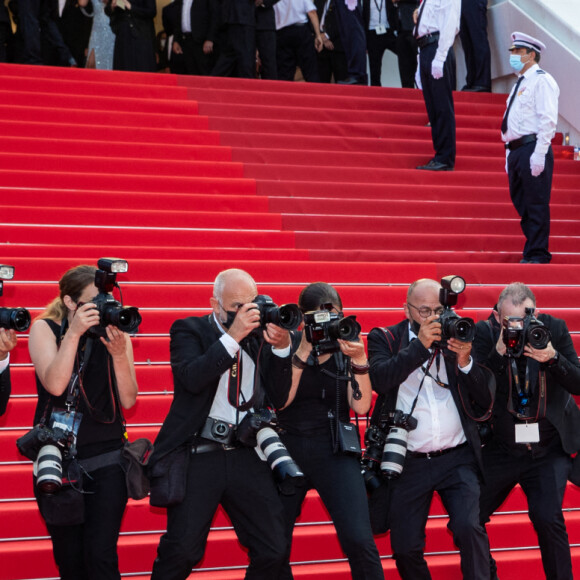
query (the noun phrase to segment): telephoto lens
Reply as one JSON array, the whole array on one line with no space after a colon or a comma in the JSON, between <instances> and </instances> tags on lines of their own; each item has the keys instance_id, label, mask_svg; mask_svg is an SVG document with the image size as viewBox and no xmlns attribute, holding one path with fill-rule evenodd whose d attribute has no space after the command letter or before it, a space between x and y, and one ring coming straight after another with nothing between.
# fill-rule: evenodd
<instances>
[{"instance_id":1,"label":"telephoto lens","mask_svg":"<svg viewBox=\"0 0 580 580\"><path fill-rule=\"evenodd\" d=\"M408 431L401 427L392 427L389 432L383 451L382 461L380 467L382 472L387 479L397 479L402 473L407 450Z\"/></svg>"},{"instance_id":2,"label":"telephoto lens","mask_svg":"<svg viewBox=\"0 0 580 580\"><path fill-rule=\"evenodd\" d=\"M62 487L62 455L58 447L51 444L46 444L40 450L35 464L36 486L41 493L49 495L55 493Z\"/></svg>"}]
</instances>

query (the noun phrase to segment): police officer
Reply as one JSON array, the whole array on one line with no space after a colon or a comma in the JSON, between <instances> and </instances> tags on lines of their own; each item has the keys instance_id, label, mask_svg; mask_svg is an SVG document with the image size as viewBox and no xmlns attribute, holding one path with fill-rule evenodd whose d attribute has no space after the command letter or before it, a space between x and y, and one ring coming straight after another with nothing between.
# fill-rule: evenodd
<instances>
[{"instance_id":1,"label":"police officer","mask_svg":"<svg viewBox=\"0 0 580 580\"><path fill-rule=\"evenodd\" d=\"M456 87L455 66L455 58L453 48L455 37L459 31L461 0L441 0L437 2L422 0L420 7L416 12L415 36L419 47L419 72L421 85L431 128L432 138L435 155L428 163L417 167L417 169L436 171L448 171L454 169L456 152L456 125L452 92Z\"/></svg>"},{"instance_id":2,"label":"police officer","mask_svg":"<svg viewBox=\"0 0 580 580\"><path fill-rule=\"evenodd\" d=\"M506 112L503 118L501 130L507 152L506 163L511 199L521 219L521 228L526 238L521 263L549 263L552 256L548 249L550 222L550 200L554 160L551 144L557 125L559 88L553 77L538 67L540 56L546 46L540 41L522 32L513 32L510 50L510 65L518 76L518 81L508 96Z\"/></svg>"}]
</instances>

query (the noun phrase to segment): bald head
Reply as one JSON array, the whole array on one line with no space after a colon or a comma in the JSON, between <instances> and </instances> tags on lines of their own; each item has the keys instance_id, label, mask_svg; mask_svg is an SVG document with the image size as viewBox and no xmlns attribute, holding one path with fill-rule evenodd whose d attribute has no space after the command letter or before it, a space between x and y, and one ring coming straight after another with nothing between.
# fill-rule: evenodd
<instances>
[{"instance_id":1,"label":"bald head","mask_svg":"<svg viewBox=\"0 0 580 580\"><path fill-rule=\"evenodd\" d=\"M213 295L216 299L221 300L226 288L230 291L240 288L253 287L253 293L252 298L257 295L257 286L251 275L243 270L233 268L220 272L217 276L214 282L213 291Z\"/></svg>"}]
</instances>

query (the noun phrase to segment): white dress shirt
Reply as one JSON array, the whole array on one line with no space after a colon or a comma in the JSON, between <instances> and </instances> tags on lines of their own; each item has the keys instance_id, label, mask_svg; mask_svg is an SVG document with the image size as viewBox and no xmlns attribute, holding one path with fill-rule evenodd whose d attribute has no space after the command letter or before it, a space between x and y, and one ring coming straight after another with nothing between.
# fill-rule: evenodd
<instances>
[{"instance_id":1,"label":"white dress shirt","mask_svg":"<svg viewBox=\"0 0 580 580\"><path fill-rule=\"evenodd\" d=\"M460 27L461 0L422 0L421 7L423 11L417 32L417 36L421 37L436 32L440 33L435 59L443 62L446 60L448 51L453 44Z\"/></svg>"},{"instance_id":2,"label":"white dress shirt","mask_svg":"<svg viewBox=\"0 0 580 580\"><path fill-rule=\"evenodd\" d=\"M181 25L182 33L191 33L191 9L193 4L193 0L183 0L182 10L181 17Z\"/></svg>"},{"instance_id":3,"label":"white dress shirt","mask_svg":"<svg viewBox=\"0 0 580 580\"><path fill-rule=\"evenodd\" d=\"M275 12L276 30L279 30L288 26L299 24L304 24L308 22L308 12L312 11L316 11L316 7L312 0L281 0L273 6Z\"/></svg>"},{"instance_id":4,"label":"white dress shirt","mask_svg":"<svg viewBox=\"0 0 580 580\"><path fill-rule=\"evenodd\" d=\"M508 119L508 128L502 139L507 142L517 139L525 135L536 134L537 138L535 153L545 155L555 134L558 116L558 108L559 88L553 77L535 64L523 74L524 78L518 88L518 92L510 109ZM506 102L506 109L515 88L514 84Z\"/></svg>"},{"instance_id":5,"label":"white dress shirt","mask_svg":"<svg viewBox=\"0 0 580 580\"><path fill-rule=\"evenodd\" d=\"M410 412L422 380L423 382L415 408L412 414L417 420L417 428L408 433L408 450L425 453L456 447L466 441L459 413L449 388L439 386L435 380L425 373L427 362L414 370L400 386L398 392L396 408L406 413ZM443 355L439 354L439 370L435 359L429 369L430 374L444 384L449 384ZM472 359L469 364L460 370L466 374L470 371L473 364ZM409 340L416 338L416 334L409 328Z\"/></svg>"},{"instance_id":6,"label":"white dress shirt","mask_svg":"<svg viewBox=\"0 0 580 580\"><path fill-rule=\"evenodd\" d=\"M9 352L6 358L6 359L0 361L0 375L9 365L10 356Z\"/></svg>"},{"instance_id":7,"label":"white dress shirt","mask_svg":"<svg viewBox=\"0 0 580 580\"><path fill-rule=\"evenodd\" d=\"M393 0L370 0L370 7L369 30L375 30L378 28L383 27L388 30L389 24L387 18L386 6L386 2Z\"/></svg>"}]
</instances>

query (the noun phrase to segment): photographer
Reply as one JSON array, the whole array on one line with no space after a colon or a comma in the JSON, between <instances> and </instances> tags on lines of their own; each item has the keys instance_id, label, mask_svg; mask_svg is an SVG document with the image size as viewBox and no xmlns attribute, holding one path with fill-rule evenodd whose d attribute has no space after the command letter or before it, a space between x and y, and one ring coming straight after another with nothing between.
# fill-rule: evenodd
<instances>
[{"instance_id":1,"label":"photographer","mask_svg":"<svg viewBox=\"0 0 580 580\"><path fill-rule=\"evenodd\" d=\"M95 284L96 267L82 265L66 271L59 283L60 293L33 324L30 331L29 346L30 356L35 368L38 396L34 425L42 424L57 433L57 420L71 419L62 446L62 466L63 486L58 492L43 493L35 486L38 504L53 543L53 552L62 580L96 579L119 579L117 540L127 498L125 475L120 463L120 451L124 443L124 427L119 403L126 410L134 405L138 393L130 337L111 324L104 329L105 336L94 337L86 332L100 324L100 315L93 302L99 292Z\"/></svg>"},{"instance_id":2,"label":"photographer","mask_svg":"<svg viewBox=\"0 0 580 580\"><path fill-rule=\"evenodd\" d=\"M6 410L11 391L10 373L9 364L9 353L16 345L17 341L16 332L12 329L8 329L0 328L0 416L4 414Z\"/></svg>"},{"instance_id":3,"label":"photographer","mask_svg":"<svg viewBox=\"0 0 580 580\"><path fill-rule=\"evenodd\" d=\"M167 509L167 532L161 537L152 574L152 580L184 580L203 557L210 526L220 503L229 516L241 543L248 548L250 560L246 578L270 580L278 576L285 552L283 511L268 464L260 459L254 448L242 445L236 437L239 425L248 411L261 408L266 397L276 407L282 406L287 399L291 381L290 338L289 332L271 323L261 324L261 312L255 301L258 295L256 284L250 275L243 270L231 269L217 274L210 302L213 312L208 315L177 320L171 327L171 362L174 380L174 400L155 443L155 450L150 463L152 505L165 505ZM172 494L162 494L163 489L170 489Z\"/></svg>"},{"instance_id":4,"label":"photographer","mask_svg":"<svg viewBox=\"0 0 580 580\"><path fill-rule=\"evenodd\" d=\"M353 580L384 579L384 574L378 552L371 531L366 493L361 475L358 455L345 451L339 443L338 431L345 425L355 433L359 452L358 431L350 422L350 409L359 414L366 414L371 406L372 390L368 373L368 363L363 342L358 338L328 342L325 354L316 355L306 327L296 338L298 345L292 360L292 388L285 406L279 413L280 425L285 431L281 437L289 452L306 476L306 485L295 489L293 494L280 496L285 508L289 559L293 528L309 487L316 489L333 520L342 549L348 558ZM323 311L332 308L332 314L342 313L342 302L335 289L326 283L316 283L303 288L298 303L302 312ZM293 578L288 559L280 578Z\"/></svg>"},{"instance_id":5,"label":"photographer","mask_svg":"<svg viewBox=\"0 0 580 580\"><path fill-rule=\"evenodd\" d=\"M378 500L387 495L386 505L371 497L371 511L386 507L390 514L384 513L371 513L371 518L382 531L390 526L392 551L400 576L408 580L418 580L431 578L424 556L425 530L433 492L437 491L450 518L448 526L460 551L463 577L471 580L488 579L489 545L483 528L479 522L479 480L481 464L480 442L476 423L471 418L478 415L471 408L476 401L484 410L491 406L493 395L493 379L486 370L474 363L470 355L472 344L452 337L446 339L446 348L439 348L442 337L441 317L446 312L441 302L441 285L434 280L420 279L409 287L404 310L407 318L398 324L387 328L373 328L368 337L371 382L378 395L371 423L376 423L384 412L399 410L417 420L416 428L408 432L408 449L400 478L383 485L374 491Z\"/></svg>"},{"instance_id":6,"label":"photographer","mask_svg":"<svg viewBox=\"0 0 580 580\"><path fill-rule=\"evenodd\" d=\"M499 508L515 485L519 483L527 498L530 519L538 536L546 578L572 579L572 568L569 542L562 510L563 497L571 465L570 455L580 450L580 412L572 395L580 395L580 367L570 334L564 321L545 314L534 315L537 300L529 287L521 283L512 283L501 292L494 317L478 323L474 346L474 356L493 371L496 377L498 393L493 409L491 424L493 436L483 450L485 481L481 494L481 520L484 525L493 512ZM495 563L492 559L492 578L496 578Z\"/></svg>"}]
</instances>

